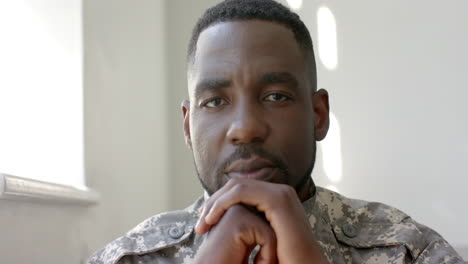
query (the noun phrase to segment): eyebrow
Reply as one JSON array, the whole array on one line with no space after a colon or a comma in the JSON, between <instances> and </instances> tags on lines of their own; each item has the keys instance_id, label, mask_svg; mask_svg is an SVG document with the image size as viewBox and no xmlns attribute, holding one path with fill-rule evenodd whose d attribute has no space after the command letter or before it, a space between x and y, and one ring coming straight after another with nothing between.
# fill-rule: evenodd
<instances>
[{"instance_id":1,"label":"eyebrow","mask_svg":"<svg viewBox=\"0 0 468 264\"><path fill-rule=\"evenodd\" d=\"M271 72L261 75L260 79L260 83L261 85L282 84L287 84L293 87L297 87L298 86L298 82L297 80L291 73L287 72Z\"/></svg>"},{"instance_id":2,"label":"eyebrow","mask_svg":"<svg viewBox=\"0 0 468 264\"><path fill-rule=\"evenodd\" d=\"M265 86L275 84L286 84L294 88L298 86L298 82L296 78L291 73L287 72L268 72L270 73L265 73L260 76L259 81L259 85ZM207 79L199 82L195 87L195 97L206 91L216 90L231 86L232 82L226 79Z\"/></svg>"},{"instance_id":3,"label":"eyebrow","mask_svg":"<svg viewBox=\"0 0 468 264\"><path fill-rule=\"evenodd\" d=\"M201 94L202 93L206 91L215 90L227 87L231 85L231 81L224 79L206 79L208 80L203 80L198 83L195 88L195 95Z\"/></svg>"}]
</instances>

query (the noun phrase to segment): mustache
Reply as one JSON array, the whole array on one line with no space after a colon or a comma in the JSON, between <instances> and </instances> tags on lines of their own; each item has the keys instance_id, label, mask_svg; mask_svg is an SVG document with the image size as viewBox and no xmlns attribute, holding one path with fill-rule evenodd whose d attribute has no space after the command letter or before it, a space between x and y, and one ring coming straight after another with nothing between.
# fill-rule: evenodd
<instances>
[{"instance_id":1,"label":"mustache","mask_svg":"<svg viewBox=\"0 0 468 264\"><path fill-rule=\"evenodd\" d=\"M284 175L288 175L288 168L285 162L275 155L268 152L259 146L253 145L239 145L235 150L221 165L218 169L217 175L223 175L226 169L233 163L238 160L244 159L248 159L254 156L257 156L261 158L269 161L276 167L283 171Z\"/></svg>"}]
</instances>

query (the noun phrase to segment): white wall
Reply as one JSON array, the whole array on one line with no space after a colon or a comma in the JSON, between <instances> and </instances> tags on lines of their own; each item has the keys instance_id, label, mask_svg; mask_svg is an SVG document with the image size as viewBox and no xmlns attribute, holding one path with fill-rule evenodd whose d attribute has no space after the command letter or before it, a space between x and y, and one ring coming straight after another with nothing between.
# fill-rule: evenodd
<instances>
[{"instance_id":1,"label":"white wall","mask_svg":"<svg viewBox=\"0 0 468 264\"><path fill-rule=\"evenodd\" d=\"M102 199L98 205L90 207L0 200L0 263L26 263L83 263L91 253L148 217L168 209L168 181L167 142L165 46L165 1L142 0L137 3L120 0L85 0L84 5L85 89L85 148L86 184L101 193Z\"/></svg>"},{"instance_id":2,"label":"white wall","mask_svg":"<svg viewBox=\"0 0 468 264\"><path fill-rule=\"evenodd\" d=\"M99 206L92 209L96 223L92 221L88 240L94 250L127 231L144 219L167 209L169 190L167 152L166 111L167 97L164 36L166 31L165 26L165 1L146 0L136 3L123 0L90 0L84 2L85 40L85 114L86 136L85 141L86 171L88 185L100 192L103 198Z\"/></svg>"},{"instance_id":3,"label":"white wall","mask_svg":"<svg viewBox=\"0 0 468 264\"><path fill-rule=\"evenodd\" d=\"M192 29L198 19L208 7L220 2L220 0L199 0L195 1L179 0L171 0L166 2L167 6L167 42L166 40L168 59L168 115L169 141L171 145L169 149L171 182L170 203L171 209L178 209L183 208L192 203L203 192L195 172L192 155L188 148L185 146L183 134L181 101L188 98L185 61L188 43L191 35Z\"/></svg>"},{"instance_id":4,"label":"white wall","mask_svg":"<svg viewBox=\"0 0 468 264\"><path fill-rule=\"evenodd\" d=\"M306 21L317 44L316 15L317 7L327 5L335 15L337 25L338 63L336 70L327 70L318 59L318 77L319 87L326 87L330 93L331 110L336 116L341 131L342 180L334 184L325 174L319 154L319 165L316 169L313 177L319 185L333 185L347 196L384 202L402 209L419 221L439 231L448 241L468 255L468 213L466 209L468 177L468 117L467 91L468 53L467 15L468 2L460 0L440 1L377 1L363 0L351 2L333 0L329 1L304 1L304 7L298 12ZM329 139L323 144L332 144Z\"/></svg>"}]
</instances>

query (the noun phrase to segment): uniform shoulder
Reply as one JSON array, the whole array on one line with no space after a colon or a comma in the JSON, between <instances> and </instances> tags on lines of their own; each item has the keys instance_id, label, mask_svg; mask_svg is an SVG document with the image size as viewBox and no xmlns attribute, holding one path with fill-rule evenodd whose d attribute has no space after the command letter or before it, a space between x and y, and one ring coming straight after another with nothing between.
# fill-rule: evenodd
<instances>
[{"instance_id":1,"label":"uniform shoulder","mask_svg":"<svg viewBox=\"0 0 468 264\"><path fill-rule=\"evenodd\" d=\"M330 224L337 240L344 244L354 248L366 249L367 248L381 248L397 246L398 245L406 247L413 259L417 259L431 244L448 244L438 233L428 227L417 222L405 213L398 209L382 203L365 201L357 199L351 199L327 189L318 187L317 190L317 202L323 218Z\"/></svg>"},{"instance_id":2,"label":"uniform shoulder","mask_svg":"<svg viewBox=\"0 0 468 264\"><path fill-rule=\"evenodd\" d=\"M388 224L392 224L401 223L403 219L410 217L400 210L385 204L377 202L372 202L356 199L348 198L338 193L321 187L317 187L317 200L325 215L328 221L332 223L346 220L347 222L354 223L360 222Z\"/></svg>"},{"instance_id":3,"label":"uniform shoulder","mask_svg":"<svg viewBox=\"0 0 468 264\"><path fill-rule=\"evenodd\" d=\"M137 255L157 251L160 249L180 244L186 240L192 233L197 220L199 216L198 209L202 202L202 197L195 202L195 203L183 210L172 211L159 214L151 217L142 222L122 236L109 243L103 248L99 250L88 260L88 264L104 264L115 263L124 256L129 255Z\"/></svg>"}]
</instances>

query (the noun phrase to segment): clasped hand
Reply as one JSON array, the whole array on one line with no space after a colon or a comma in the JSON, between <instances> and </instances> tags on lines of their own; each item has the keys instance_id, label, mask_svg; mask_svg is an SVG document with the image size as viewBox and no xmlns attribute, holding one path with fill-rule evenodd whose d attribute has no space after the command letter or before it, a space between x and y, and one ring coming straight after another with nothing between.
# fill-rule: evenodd
<instances>
[{"instance_id":1,"label":"clasped hand","mask_svg":"<svg viewBox=\"0 0 468 264\"><path fill-rule=\"evenodd\" d=\"M295 190L287 185L249 179L236 179L230 180L206 201L195 231L201 235L208 232L207 237L195 256L195 263L217 263L240 264L246 263L251 252L256 245L262 246L255 259L255 264L285 263L289 264L318 263L328 263L325 259L315 238L303 208Z\"/></svg>"}]
</instances>

